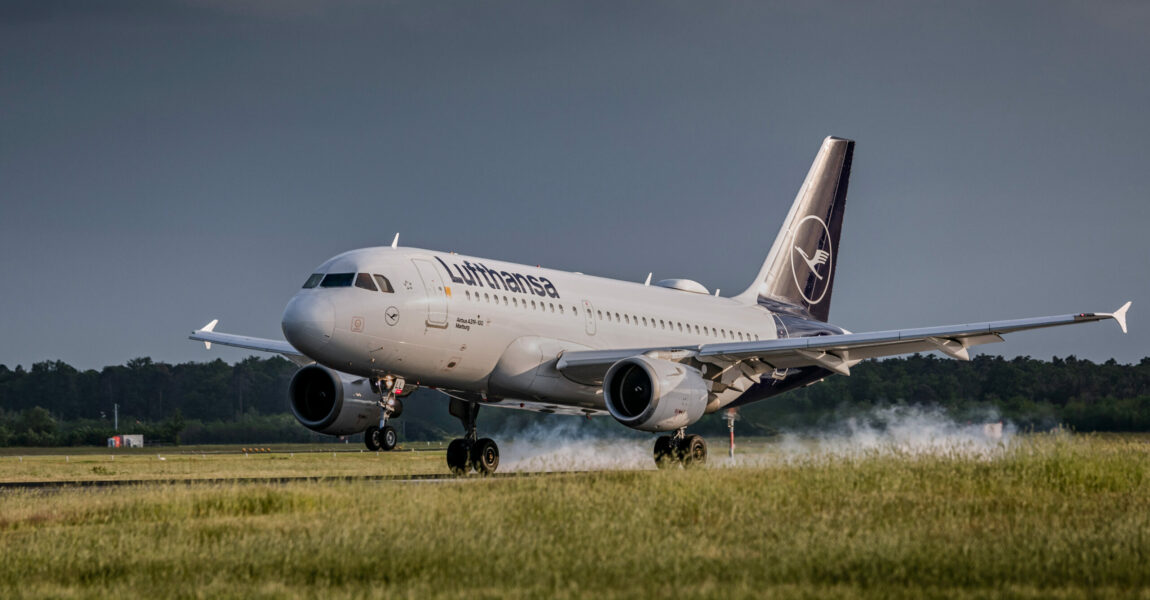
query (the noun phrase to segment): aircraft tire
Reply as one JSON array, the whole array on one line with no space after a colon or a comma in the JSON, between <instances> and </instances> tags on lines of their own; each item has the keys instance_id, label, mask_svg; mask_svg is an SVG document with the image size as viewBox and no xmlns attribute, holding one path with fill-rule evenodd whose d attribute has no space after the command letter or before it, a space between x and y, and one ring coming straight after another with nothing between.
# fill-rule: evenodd
<instances>
[{"instance_id":1,"label":"aircraft tire","mask_svg":"<svg viewBox=\"0 0 1150 600\"><path fill-rule=\"evenodd\" d=\"M674 442L672 436L659 436L656 440L654 447L654 457L656 465L659 469L664 469L674 465L676 461Z\"/></svg>"},{"instance_id":2,"label":"aircraft tire","mask_svg":"<svg viewBox=\"0 0 1150 600\"><path fill-rule=\"evenodd\" d=\"M707 447L705 442L701 436L697 435L689 435L684 438L680 447L680 459L685 467L698 467L706 464L707 452Z\"/></svg>"},{"instance_id":3,"label":"aircraft tire","mask_svg":"<svg viewBox=\"0 0 1150 600\"><path fill-rule=\"evenodd\" d=\"M374 452L379 451L381 447L380 442L380 429L376 426L372 426L365 430L364 437L365 445L368 450Z\"/></svg>"},{"instance_id":4,"label":"aircraft tire","mask_svg":"<svg viewBox=\"0 0 1150 600\"><path fill-rule=\"evenodd\" d=\"M499 463L499 452L497 444L491 438L482 438L475 443L471 448L470 455L472 467L479 473L485 475L492 474L498 469Z\"/></svg>"},{"instance_id":5,"label":"aircraft tire","mask_svg":"<svg viewBox=\"0 0 1150 600\"><path fill-rule=\"evenodd\" d=\"M380 430L379 439L380 448L384 451L390 451L394 449L397 444L398 439L398 435L394 427L388 425Z\"/></svg>"},{"instance_id":6,"label":"aircraft tire","mask_svg":"<svg viewBox=\"0 0 1150 600\"><path fill-rule=\"evenodd\" d=\"M469 471L470 467L470 456L471 444L466 439L458 438L451 441L446 452L446 457L449 469L452 473L458 476L466 475Z\"/></svg>"}]
</instances>

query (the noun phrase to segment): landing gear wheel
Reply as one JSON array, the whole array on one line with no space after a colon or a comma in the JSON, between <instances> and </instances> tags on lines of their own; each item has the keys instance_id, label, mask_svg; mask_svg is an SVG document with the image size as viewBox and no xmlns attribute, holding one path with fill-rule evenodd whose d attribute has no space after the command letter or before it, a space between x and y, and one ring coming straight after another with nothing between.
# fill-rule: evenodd
<instances>
[{"instance_id":1,"label":"landing gear wheel","mask_svg":"<svg viewBox=\"0 0 1150 600\"><path fill-rule=\"evenodd\" d=\"M451 472L456 475L465 475L469 472L470 466L470 460L471 444L467 439L458 438L451 441L447 449L446 456L448 466Z\"/></svg>"},{"instance_id":2,"label":"landing gear wheel","mask_svg":"<svg viewBox=\"0 0 1150 600\"><path fill-rule=\"evenodd\" d=\"M376 426L371 426L365 430L364 437L365 445L368 450L374 452L379 451L381 447L380 442L380 429Z\"/></svg>"},{"instance_id":3,"label":"landing gear wheel","mask_svg":"<svg viewBox=\"0 0 1150 600\"><path fill-rule=\"evenodd\" d=\"M673 466L676 461L674 439L670 436L659 436L656 440L654 447L654 457L656 465L659 469L664 469Z\"/></svg>"},{"instance_id":4,"label":"landing gear wheel","mask_svg":"<svg viewBox=\"0 0 1150 600\"><path fill-rule=\"evenodd\" d=\"M379 437L379 445L382 450L387 451L393 450L397 444L398 436L394 427L387 425L380 430Z\"/></svg>"},{"instance_id":5,"label":"landing gear wheel","mask_svg":"<svg viewBox=\"0 0 1150 600\"><path fill-rule=\"evenodd\" d=\"M707 455L707 447L705 442L701 436L695 435L688 435L682 441L680 447L680 459L686 468L701 466L705 464Z\"/></svg>"},{"instance_id":6,"label":"landing gear wheel","mask_svg":"<svg viewBox=\"0 0 1150 600\"><path fill-rule=\"evenodd\" d=\"M479 473L485 475L491 474L495 472L499 465L499 452L497 444L491 438L482 438L475 443L472 447L470 456L472 467Z\"/></svg>"}]
</instances>

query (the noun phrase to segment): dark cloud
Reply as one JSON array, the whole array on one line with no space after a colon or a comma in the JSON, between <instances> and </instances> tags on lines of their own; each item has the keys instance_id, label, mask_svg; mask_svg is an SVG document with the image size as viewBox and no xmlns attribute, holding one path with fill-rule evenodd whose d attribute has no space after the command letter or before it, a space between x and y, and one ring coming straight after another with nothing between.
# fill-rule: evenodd
<instances>
[{"instance_id":1,"label":"dark cloud","mask_svg":"<svg viewBox=\"0 0 1150 600\"><path fill-rule=\"evenodd\" d=\"M223 2L7 2L0 8L0 364L58 358L93 367L147 354L166 361L241 355L209 353L183 339L187 331L219 316L224 330L276 337L281 308L312 267L345 248L388 243L398 229L404 243L638 280L683 275L730 294L741 290L756 271L823 135L858 139L831 320L857 331L1113 308L1132 298L1131 335L1094 325L1015 336L992 352L1138 360L1150 345L1137 317L1150 291L1147 184L1150 32L1138 3L781 3L301 3Z\"/></svg>"}]
</instances>

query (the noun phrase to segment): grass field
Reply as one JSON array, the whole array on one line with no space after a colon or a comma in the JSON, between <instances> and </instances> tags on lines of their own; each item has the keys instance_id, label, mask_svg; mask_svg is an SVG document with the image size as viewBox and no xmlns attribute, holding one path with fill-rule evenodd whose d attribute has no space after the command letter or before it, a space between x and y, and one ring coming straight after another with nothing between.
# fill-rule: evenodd
<instances>
[{"instance_id":1,"label":"grass field","mask_svg":"<svg viewBox=\"0 0 1150 600\"><path fill-rule=\"evenodd\" d=\"M273 452L245 451L242 447L200 447L152 448L110 451L102 448L10 449L0 456L0 483L20 481L71 481L205 479L247 477L280 477L380 475L401 475L417 473L447 472L444 452L426 451L429 445L421 443L410 447L419 451L384 453L361 451L359 446L330 445L260 445L259 449L268 449ZM441 443L429 447L439 449Z\"/></svg>"},{"instance_id":2,"label":"grass field","mask_svg":"<svg viewBox=\"0 0 1150 600\"><path fill-rule=\"evenodd\" d=\"M272 485L146 485L127 488L0 492L0 597L673 597L1084 597L1150 597L1150 445L1144 437L1029 436L993 453L880 451L775 455L770 444L759 445L760 458L743 467L661 471L617 471L488 479L474 477L445 483L331 482ZM15 455L0 458L2 477L71 478L104 464L130 478L195 474L215 476L265 475L278 469L300 474L442 471L441 452L408 453L231 457L175 456L101 461L98 455L21 467Z\"/></svg>"}]
</instances>

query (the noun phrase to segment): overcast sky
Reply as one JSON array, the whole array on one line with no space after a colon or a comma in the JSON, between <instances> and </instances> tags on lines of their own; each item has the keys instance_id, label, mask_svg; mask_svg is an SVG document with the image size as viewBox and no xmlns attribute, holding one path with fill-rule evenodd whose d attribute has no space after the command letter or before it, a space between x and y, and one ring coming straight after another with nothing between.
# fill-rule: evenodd
<instances>
[{"instance_id":1,"label":"overcast sky","mask_svg":"<svg viewBox=\"0 0 1150 600\"><path fill-rule=\"evenodd\" d=\"M687 277L732 295L754 277L823 137L830 134L857 140L830 320L855 332L1112 309L1134 299L1127 337L1112 322L1018 334L986 350L1004 355L1067 356L1135 363L1150 350L1150 137L1150 4L1143 2L828 2L333 2L222 0L215 2L33 2L0 2L0 362L12 367L52 358L93 369L141 356L172 362L242 358L247 352L204 348L185 336L214 317L223 331L278 338L282 308L315 266L343 250L389 243L397 230L405 244L628 279Z\"/></svg>"}]
</instances>

